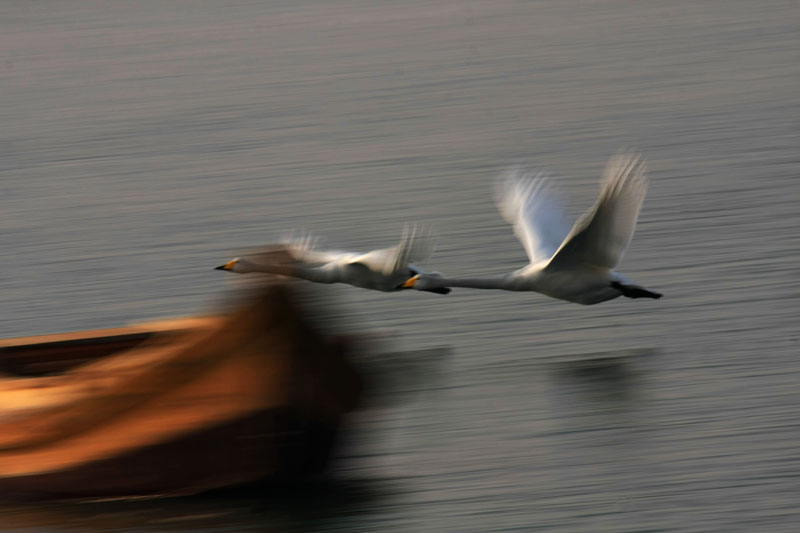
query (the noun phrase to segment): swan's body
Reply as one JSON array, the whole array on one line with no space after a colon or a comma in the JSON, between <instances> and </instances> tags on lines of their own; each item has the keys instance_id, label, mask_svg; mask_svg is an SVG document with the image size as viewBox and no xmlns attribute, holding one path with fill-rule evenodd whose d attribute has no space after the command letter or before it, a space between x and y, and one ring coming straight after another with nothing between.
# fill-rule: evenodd
<instances>
[{"instance_id":1,"label":"swan's body","mask_svg":"<svg viewBox=\"0 0 800 533\"><path fill-rule=\"evenodd\" d=\"M427 235L417 235L416 230L406 227L401 240L397 246L360 253L325 250L318 250L315 245L315 240L309 237L298 239L289 239L283 244L290 261L281 263L273 260L260 261L244 258L236 258L216 269L239 273L258 272L288 276L319 283L343 283L362 288L386 292L392 292L405 289L404 282L411 276L424 274L423 270L412 263L423 260L430 254L429 239ZM443 294L451 292L448 288L418 289Z\"/></svg>"},{"instance_id":2,"label":"swan's body","mask_svg":"<svg viewBox=\"0 0 800 533\"><path fill-rule=\"evenodd\" d=\"M647 187L644 162L636 155L620 155L610 160L605 171L605 185L595 205L575 223L571 230L564 224L562 208L550 192L544 173L527 173L521 170L513 171L499 189L498 199L499 209L525 248L531 264L514 272L494 278L447 278L434 274L420 274L409 279L405 285L423 290L445 287L464 287L518 291L535 291L555 298L587 305L603 302L623 295L632 298L660 298L661 294L646 290L612 270L621 258L631 239Z\"/></svg>"}]
</instances>

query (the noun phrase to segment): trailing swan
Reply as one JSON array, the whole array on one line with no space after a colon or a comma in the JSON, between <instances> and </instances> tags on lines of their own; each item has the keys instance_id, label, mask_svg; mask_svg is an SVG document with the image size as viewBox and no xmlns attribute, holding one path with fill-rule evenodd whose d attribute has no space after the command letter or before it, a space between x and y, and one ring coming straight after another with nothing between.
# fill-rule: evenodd
<instances>
[{"instance_id":1,"label":"trailing swan","mask_svg":"<svg viewBox=\"0 0 800 533\"><path fill-rule=\"evenodd\" d=\"M400 243L397 246L360 253L316 249L316 239L307 235L298 239L288 239L283 243L291 261L287 263L273 261L261 262L246 258L235 258L215 269L238 273L260 272L294 277L318 283L344 283L363 288L386 292L391 292L405 289L404 282L411 276L423 274L423 270L412 263L424 260L430 255L430 235L426 233L420 235L414 226L405 226ZM444 287L434 287L430 289L417 289L440 294L448 294L451 289Z\"/></svg>"}]
</instances>

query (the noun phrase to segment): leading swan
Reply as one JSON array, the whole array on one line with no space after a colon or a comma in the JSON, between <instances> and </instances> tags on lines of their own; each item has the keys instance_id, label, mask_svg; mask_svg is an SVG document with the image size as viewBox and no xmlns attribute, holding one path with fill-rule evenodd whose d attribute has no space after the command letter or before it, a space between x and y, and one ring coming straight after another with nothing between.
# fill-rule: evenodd
<instances>
[{"instance_id":1,"label":"leading swan","mask_svg":"<svg viewBox=\"0 0 800 533\"><path fill-rule=\"evenodd\" d=\"M543 172L531 173L521 169L513 170L498 187L498 207L506 221L513 225L514 232L526 250L530 264L514 272L499 277L455 279L435 274L420 273L407 280L403 286L423 290L450 287L462 287L516 291L534 291L559 299L586 305L596 304L622 296L633 298L661 298L661 294L644 288L612 270L620 260L631 239L647 187L645 163L637 154L621 154L611 158L605 170L605 184L595 205L576 222L570 231L564 223L562 209L552 194Z\"/></svg>"},{"instance_id":2,"label":"leading swan","mask_svg":"<svg viewBox=\"0 0 800 533\"><path fill-rule=\"evenodd\" d=\"M397 246L360 253L316 249L316 239L307 235L301 238L289 238L283 242L283 251L290 261L275 261L276 254L263 254L269 258L262 261L245 258L235 258L215 269L239 273L261 272L298 278L318 283L343 283L362 288L386 292L392 292L410 288L404 286L404 282L411 276L419 275L425 273L414 262L425 260L431 254L430 234L426 232L420 234L415 226L405 226L400 243ZM435 287L428 289L420 287L416 289L439 294L448 294L451 289L444 287Z\"/></svg>"}]
</instances>

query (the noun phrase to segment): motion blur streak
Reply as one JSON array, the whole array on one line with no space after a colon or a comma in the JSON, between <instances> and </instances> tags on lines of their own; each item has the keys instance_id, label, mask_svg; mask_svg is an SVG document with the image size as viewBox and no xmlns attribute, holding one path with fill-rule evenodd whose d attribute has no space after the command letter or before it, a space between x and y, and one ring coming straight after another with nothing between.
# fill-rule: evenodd
<instances>
[{"instance_id":1,"label":"motion blur streak","mask_svg":"<svg viewBox=\"0 0 800 533\"><path fill-rule=\"evenodd\" d=\"M127 530L348 531L794 531L800 520L798 353L800 233L797 229L800 57L796 1L581 2L512 0L189 2L4 2L0 19L0 243L3 251L0 328L4 337L86 329L203 312L236 280L210 269L223 259L276 239L289 228L337 237L332 248L370 250L392 241L406 220L435 227L440 240L429 268L455 276L486 276L507 272L524 260L524 253L493 205L489 190L497 172L521 162L559 170L573 220L597 197L598 163L625 145L647 154L651 182L636 232L622 264L626 274L668 296L647 304L619 299L586 309L537 295L456 291L445 297L403 291L389 295L342 286L321 286L334 316L361 331L390 330L404 354L450 346L448 358L408 357L420 379L397 383L403 403L385 401L359 416L359 438L330 484L294 493L99 507L2 508L2 527L54 531ZM558 360L600 353L609 362L598 369L563 369Z\"/></svg>"},{"instance_id":2,"label":"motion blur streak","mask_svg":"<svg viewBox=\"0 0 800 533\"><path fill-rule=\"evenodd\" d=\"M75 339L75 335L45 336L0 346L3 368L9 370L8 360L17 366L0 380L0 492L3 496L45 498L61 497L102 498L189 494L265 480L298 482L324 472L346 415L359 403L363 382L347 358L357 340L352 336L322 335L288 284L270 283L252 288L235 308L214 316L149 327L102 330ZM37 376L46 364L51 372ZM110 344L118 349L101 351ZM134 345L119 348L121 341Z\"/></svg>"}]
</instances>

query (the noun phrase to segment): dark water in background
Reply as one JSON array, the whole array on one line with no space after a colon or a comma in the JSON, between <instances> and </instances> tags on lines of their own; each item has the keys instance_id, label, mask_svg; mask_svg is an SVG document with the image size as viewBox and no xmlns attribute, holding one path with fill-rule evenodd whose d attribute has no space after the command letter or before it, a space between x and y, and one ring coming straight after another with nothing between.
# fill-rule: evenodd
<instances>
[{"instance_id":1,"label":"dark water in background","mask_svg":"<svg viewBox=\"0 0 800 533\"><path fill-rule=\"evenodd\" d=\"M0 234L2 258L0 335L9 336L101 327L212 310L233 281L210 269L244 248L274 241L282 230L306 227L344 248L369 249L395 241L405 220L437 227L441 242L429 265L452 275L501 273L521 266L525 254L492 205L491 179L508 164L525 160L553 168L576 216L592 202L605 158L623 146L636 146L649 157L652 183L634 240L620 271L667 296L659 301L618 300L588 308L535 295L460 290L447 297L416 293L382 294L336 286L322 288L356 330L393 330L400 350L451 346L450 356L393 361L409 375L394 391L394 404L359 415L354 449L331 485L312 488L307 500L294 494L237 494L168 502L0 507L0 529L19 531L794 531L800 518L799 274L800 126L800 9L796 2L512 2L347 2L5 2L0 15Z\"/></svg>"}]
</instances>

